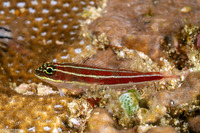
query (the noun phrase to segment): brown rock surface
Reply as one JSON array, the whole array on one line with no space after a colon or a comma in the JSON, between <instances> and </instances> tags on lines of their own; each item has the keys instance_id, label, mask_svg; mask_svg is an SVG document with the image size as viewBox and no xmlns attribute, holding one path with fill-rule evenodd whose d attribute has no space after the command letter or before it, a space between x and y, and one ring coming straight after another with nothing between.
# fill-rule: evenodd
<instances>
[{"instance_id":1,"label":"brown rock surface","mask_svg":"<svg viewBox=\"0 0 200 133\"><path fill-rule=\"evenodd\" d=\"M195 100L196 99L200 92L200 85L199 81L200 77L200 73L198 72L191 72L186 78L183 84L178 88L174 90L168 91L170 90L165 90L157 92L154 96L154 102L156 101L158 104L163 106L170 107L175 107L180 106L180 105L185 103L189 103Z\"/></svg>"},{"instance_id":2,"label":"brown rock surface","mask_svg":"<svg viewBox=\"0 0 200 133\"><path fill-rule=\"evenodd\" d=\"M88 121L88 132L93 133L135 133L137 128L135 127L131 129L121 130L116 128L117 126L116 124L110 115L105 109L97 108L92 112L91 116Z\"/></svg>"},{"instance_id":3,"label":"brown rock surface","mask_svg":"<svg viewBox=\"0 0 200 133\"><path fill-rule=\"evenodd\" d=\"M155 0L151 1L146 1L146 2L138 0L133 1L131 0L109 0L102 16L94 21L89 26L90 31L95 35L98 35L104 32L108 38L110 45L119 46L125 46L129 48L138 50L143 52L151 57L153 59L157 61L158 57L164 56L160 47L160 43L165 36L169 34L172 34L176 32L187 23L195 24L199 22L198 16L200 12L199 7L199 2L196 0L191 2L190 0L184 1L177 1L167 0L159 1Z\"/></svg>"},{"instance_id":4,"label":"brown rock surface","mask_svg":"<svg viewBox=\"0 0 200 133\"><path fill-rule=\"evenodd\" d=\"M165 126L167 127L156 127L151 129L146 132L147 133L177 133L175 129L169 126Z\"/></svg>"},{"instance_id":5,"label":"brown rock surface","mask_svg":"<svg viewBox=\"0 0 200 133\"><path fill-rule=\"evenodd\" d=\"M193 132L198 133L200 132L200 115L197 116L189 118L188 122L189 120L189 127Z\"/></svg>"},{"instance_id":6,"label":"brown rock surface","mask_svg":"<svg viewBox=\"0 0 200 133\"><path fill-rule=\"evenodd\" d=\"M110 133L114 133L118 131L113 127L114 123L113 119L112 118L105 109L102 109L98 108L96 109L92 112L91 116L88 121L88 128L89 132L94 133L92 132L101 133L105 132Z\"/></svg>"}]
</instances>

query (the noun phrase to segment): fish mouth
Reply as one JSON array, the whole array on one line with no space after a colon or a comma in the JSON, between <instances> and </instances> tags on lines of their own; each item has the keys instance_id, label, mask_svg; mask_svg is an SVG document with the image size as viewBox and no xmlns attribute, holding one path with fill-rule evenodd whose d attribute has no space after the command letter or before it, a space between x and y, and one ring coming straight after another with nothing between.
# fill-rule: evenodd
<instances>
[{"instance_id":1,"label":"fish mouth","mask_svg":"<svg viewBox=\"0 0 200 133\"><path fill-rule=\"evenodd\" d=\"M34 74L35 76L39 78L42 78L40 76L42 75L37 71L35 69Z\"/></svg>"},{"instance_id":2,"label":"fish mouth","mask_svg":"<svg viewBox=\"0 0 200 133\"><path fill-rule=\"evenodd\" d=\"M37 78L41 79L41 78L38 74L34 72L34 74Z\"/></svg>"},{"instance_id":3,"label":"fish mouth","mask_svg":"<svg viewBox=\"0 0 200 133\"><path fill-rule=\"evenodd\" d=\"M38 76L42 76L43 75L43 71L42 73L40 66L38 69L37 67L34 71L34 75L38 77Z\"/></svg>"},{"instance_id":4,"label":"fish mouth","mask_svg":"<svg viewBox=\"0 0 200 133\"><path fill-rule=\"evenodd\" d=\"M34 73L35 77L36 77L41 80L45 80L46 77L43 75L45 74L43 74L39 72L39 74L36 70Z\"/></svg>"}]
</instances>

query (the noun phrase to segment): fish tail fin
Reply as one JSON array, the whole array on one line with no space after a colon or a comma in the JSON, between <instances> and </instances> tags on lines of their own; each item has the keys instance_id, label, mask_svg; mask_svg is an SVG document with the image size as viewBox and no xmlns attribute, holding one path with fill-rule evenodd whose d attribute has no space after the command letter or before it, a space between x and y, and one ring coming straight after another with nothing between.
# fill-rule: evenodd
<instances>
[{"instance_id":1,"label":"fish tail fin","mask_svg":"<svg viewBox=\"0 0 200 133\"><path fill-rule=\"evenodd\" d=\"M168 79L172 79L181 78L181 76L185 76L185 73L181 72L169 72L165 71L167 72L161 72L161 73L163 76L163 78Z\"/></svg>"}]
</instances>

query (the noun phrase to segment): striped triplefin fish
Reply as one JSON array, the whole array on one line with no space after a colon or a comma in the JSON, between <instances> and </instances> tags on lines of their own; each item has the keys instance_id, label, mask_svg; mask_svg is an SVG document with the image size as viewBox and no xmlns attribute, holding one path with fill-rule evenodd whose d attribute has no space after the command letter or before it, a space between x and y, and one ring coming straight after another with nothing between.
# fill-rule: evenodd
<instances>
[{"instance_id":1,"label":"striped triplefin fish","mask_svg":"<svg viewBox=\"0 0 200 133\"><path fill-rule=\"evenodd\" d=\"M160 80L166 78L175 78L172 76L167 76L163 74L160 72L142 72L126 70L121 70L102 68L85 65L70 63L46 63L36 69L35 70L35 76L59 88L67 88L71 89L75 87L85 86L100 85L113 87L111 86L127 86L133 84L138 84L150 81L155 81Z\"/></svg>"},{"instance_id":2,"label":"striped triplefin fish","mask_svg":"<svg viewBox=\"0 0 200 133\"><path fill-rule=\"evenodd\" d=\"M7 48L9 43L12 41L13 41L12 33L10 29L6 27L0 26L0 48L2 49L6 49Z\"/></svg>"},{"instance_id":3,"label":"striped triplefin fish","mask_svg":"<svg viewBox=\"0 0 200 133\"><path fill-rule=\"evenodd\" d=\"M11 40L13 39L11 30L8 28L1 26L0 27L0 39L2 42L4 38L5 40L4 41L8 40L6 41Z\"/></svg>"},{"instance_id":4,"label":"striped triplefin fish","mask_svg":"<svg viewBox=\"0 0 200 133\"><path fill-rule=\"evenodd\" d=\"M17 40L14 36L13 38L14 34L13 31L9 28L7 27L9 26L0 26L0 48L4 49L9 48L10 48L15 51L24 55L32 56L32 54L33 56L32 51L31 52L28 48L24 47L24 44L23 44L18 41Z\"/></svg>"},{"instance_id":5,"label":"striped triplefin fish","mask_svg":"<svg viewBox=\"0 0 200 133\"><path fill-rule=\"evenodd\" d=\"M6 27L0 26L0 47L5 48L3 47L7 47L3 45L6 44L13 40L12 33L10 29Z\"/></svg>"}]
</instances>

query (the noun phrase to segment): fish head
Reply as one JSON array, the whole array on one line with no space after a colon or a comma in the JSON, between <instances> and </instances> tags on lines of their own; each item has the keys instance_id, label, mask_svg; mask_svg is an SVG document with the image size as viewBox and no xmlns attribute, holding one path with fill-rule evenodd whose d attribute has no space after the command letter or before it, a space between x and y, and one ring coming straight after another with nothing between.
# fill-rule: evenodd
<instances>
[{"instance_id":1,"label":"fish head","mask_svg":"<svg viewBox=\"0 0 200 133\"><path fill-rule=\"evenodd\" d=\"M36 77L40 78L41 79L50 79L55 75L56 71L56 66L54 66L54 63L46 63L41 66L35 69L34 73Z\"/></svg>"}]
</instances>

